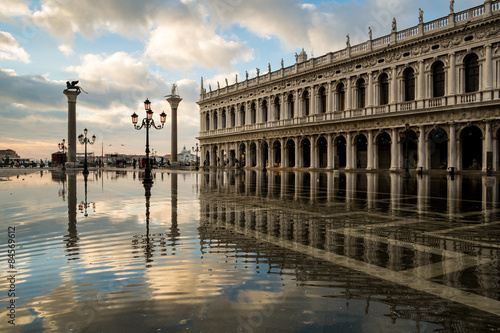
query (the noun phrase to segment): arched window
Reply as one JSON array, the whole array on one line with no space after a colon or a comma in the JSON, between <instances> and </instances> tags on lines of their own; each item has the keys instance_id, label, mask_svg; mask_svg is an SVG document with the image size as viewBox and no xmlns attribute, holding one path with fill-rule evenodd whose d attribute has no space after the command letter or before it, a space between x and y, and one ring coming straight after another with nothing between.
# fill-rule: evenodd
<instances>
[{"instance_id":1,"label":"arched window","mask_svg":"<svg viewBox=\"0 0 500 333\"><path fill-rule=\"evenodd\" d=\"M345 90L344 85L343 83L339 83L337 87L338 99L338 110L340 111L344 111L345 109Z\"/></svg>"},{"instance_id":2,"label":"arched window","mask_svg":"<svg viewBox=\"0 0 500 333\"><path fill-rule=\"evenodd\" d=\"M294 118L294 108L295 106L293 94L289 94L287 99L288 109L288 118L290 119Z\"/></svg>"},{"instance_id":3,"label":"arched window","mask_svg":"<svg viewBox=\"0 0 500 333\"><path fill-rule=\"evenodd\" d=\"M230 117L231 127L235 127L236 125L236 120L234 107L232 107L230 113Z\"/></svg>"},{"instance_id":4,"label":"arched window","mask_svg":"<svg viewBox=\"0 0 500 333\"><path fill-rule=\"evenodd\" d=\"M437 62L433 64L432 69L433 91L433 97L443 97L445 94L445 73L444 66L443 62L439 61L437 61Z\"/></svg>"},{"instance_id":5,"label":"arched window","mask_svg":"<svg viewBox=\"0 0 500 333\"><path fill-rule=\"evenodd\" d=\"M245 107L246 106L242 105L240 111L241 109L240 114L240 125L243 126L245 125L246 121L246 116Z\"/></svg>"},{"instance_id":6,"label":"arched window","mask_svg":"<svg viewBox=\"0 0 500 333\"><path fill-rule=\"evenodd\" d=\"M319 108L319 113L322 114L326 113L327 105L327 98L326 89L323 87L322 86L319 90L320 103Z\"/></svg>"},{"instance_id":7,"label":"arched window","mask_svg":"<svg viewBox=\"0 0 500 333\"><path fill-rule=\"evenodd\" d=\"M388 75L384 73L380 77L379 81L380 85L380 90L379 95L380 105L385 105L389 104L389 84Z\"/></svg>"},{"instance_id":8,"label":"arched window","mask_svg":"<svg viewBox=\"0 0 500 333\"><path fill-rule=\"evenodd\" d=\"M411 101L415 100L415 79L414 70L411 68L407 68L404 72L404 89L405 87L404 96L405 101Z\"/></svg>"},{"instance_id":9,"label":"arched window","mask_svg":"<svg viewBox=\"0 0 500 333\"><path fill-rule=\"evenodd\" d=\"M357 83L357 89L358 93L357 98L357 108L364 108L366 105L366 89L365 82L363 79L359 79Z\"/></svg>"},{"instance_id":10,"label":"arched window","mask_svg":"<svg viewBox=\"0 0 500 333\"><path fill-rule=\"evenodd\" d=\"M213 115L213 118L214 130L217 130L218 128L218 118L216 110Z\"/></svg>"},{"instance_id":11,"label":"arched window","mask_svg":"<svg viewBox=\"0 0 500 333\"><path fill-rule=\"evenodd\" d=\"M471 54L466 57L464 61L465 67L465 93L475 92L479 91L479 69L480 69L478 61L478 56L475 54Z\"/></svg>"},{"instance_id":12,"label":"arched window","mask_svg":"<svg viewBox=\"0 0 500 333\"><path fill-rule=\"evenodd\" d=\"M221 118L221 124L223 129L226 128L226 110L225 107L222 111Z\"/></svg>"},{"instance_id":13,"label":"arched window","mask_svg":"<svg viewBox=\"0 0 500 333\"><path fill-rule=\"evenodd\" d=\"M262 120L263 122L267 122L268 120L268 109L267 100L264 99L262 103Z\"/></svg>"},{"instance_id":14,"label":"arched window","mask_svg":"<svg viewBox=\"0 0 500 333\"><path fill-rule=\"evenodd\" d=\"M209 131L210 129L210 117L208 112L206 115L206 131Z\"/></svg>"},{"instance_id":15,"label":"arched window","mask_svg":"<svg viewBox=\"0 0 500 333\"><path fill-rule=\"evenodd\" d=\"M275 120L280 120L280 100L279 96L277 96L274 101L275 111Z\"/></svg>"},{"instance_id":16,"label":"arched window","mask_svg":"<svg viewBox=\"0 0 500 333\"><path fill-rule=\"evenodd\" d=\"M256 106L255 102L252 102L251 107L251 112L250 117L251 115L251 124L255 124L256 122Z\"/></svg>"},{"instance_id":17,"label":"arched window","mask_svg":"<svg viewBox=\"0 0 500 333\"><path fill-rule=\"evenodd\" d=\"M304 91L303 96L304 115L307 116L310 114L310 100L309 93L306 89L306 91Z\"/></svg>"}]
</instances>

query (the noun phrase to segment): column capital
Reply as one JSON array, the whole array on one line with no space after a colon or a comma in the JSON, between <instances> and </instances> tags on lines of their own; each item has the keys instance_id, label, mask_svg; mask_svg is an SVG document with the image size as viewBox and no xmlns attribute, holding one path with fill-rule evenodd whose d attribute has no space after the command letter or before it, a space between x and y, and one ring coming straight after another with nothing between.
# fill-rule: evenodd
<instances>
[{"instance_id":1,"label":"column capital","mask_svg":"<svg viewBox=\"0 0 500 333\"><path fill-rule=\"evenodd\" d=\"M69 102L76 103L77 101L77 97L80 93L80 91L77 91L65 89L63 92L67 97L68 101L69 104Z\"/></svg>"}]
</instances>

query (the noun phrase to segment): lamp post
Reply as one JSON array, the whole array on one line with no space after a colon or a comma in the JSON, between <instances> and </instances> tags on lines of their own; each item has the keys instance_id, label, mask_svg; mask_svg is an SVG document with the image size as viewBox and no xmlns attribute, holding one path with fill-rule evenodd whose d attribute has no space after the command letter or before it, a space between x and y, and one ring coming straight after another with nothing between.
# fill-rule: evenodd
<instances>
[{"instance_id":1,"label":"lamp post","mask_svg":"<svg viewBox=\"0 0 500 333\"><path fill-rule=\"evenodd\" d=\"M89 173L88 169L87 154L87 144L91 144L92 145L95 143L96 137L94 134L92 137L92 141L86 137L88 132L87 128L84 129L84 134L80 134L80 135L78 138L79 142L84 145L85 145L85 157L83 174L86 175L90 174Z\"/></svg>"},{"instance_id":2,"label":"lamp post","mask_svg":"<svg viewBox=\"0 0 500 333\"><path fill-rule=\"evenodd\" d=\"M62 166L62 170L65 170L66 156L66 151L68 148L65 144L65 139L62 139L62 142L58 144L59 150L62 150L63 156Z\"/></svg>"},{"instance_id":3,"label":"lamp post","mask_svg":"<svg viewBox=\"0 0 500 333\"><path fill-rule=\"evenodd\" d=\"M88 215L87 209L90 208L92 208L95 213L95 202L88 202L87 197L87 190L88 174L84 174L85 194L85 201L83 201L78 205L78 209L79 209L81 213L83 213L86 218Z\"/></svg>"},{"instance_id":4,"label":"lamp post","mask_svg":"<svg viewBox=\"0 0 500 333\"><path fill-rule=\"evenodd\" d=\"M140 130L145 127L146 131L146 163L145 178L142 183L151 183L153 182L151 173L151 169L149 157L150 150L149 149L149 130L151 127L158 130L163 129L166 119L167 115L163 111L160 115L161 126L156 126L153 117L153 112L151 109L151 102L147 98L145 102L144 102L146 114L146 118L143 119L141 126L137 126L138 120L138 115L134 112L131 117L132 117L132 122L136 130Z\"/></svg>"}]
</instances>

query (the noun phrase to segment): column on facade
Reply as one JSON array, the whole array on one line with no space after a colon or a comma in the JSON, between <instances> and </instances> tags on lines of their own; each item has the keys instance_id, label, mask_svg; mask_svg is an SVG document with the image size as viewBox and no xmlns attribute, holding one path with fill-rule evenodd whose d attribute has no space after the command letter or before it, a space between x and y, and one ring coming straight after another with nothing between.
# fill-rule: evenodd
<instances>
[{"instance_id":1,"label":"column on facade","mask_svg":"<svg viewBox=\"0 0 500 333\"><path fill-rule=\"evenodd\" d=\"M483 171L486 172L488 167L488 162L487 158L488 154L489 153L493 154L493 142L492 135L491 122L486 122L485 127L485 132L484 149L483 149L485 153L483 155ZM492 161L492 165L493 163L493 159Z\"/></svg>"},{"instance_id":2,"label":"column on facade","mask_svg":"<svg viewBox=\"0 0 500 333\"><path fill-rule=\"evenodd\" d=\"M391 104L395 104L398 102L398 98L397 94L398 90L397 79L397 69L398 68L394 67L392 69L392 74L391 93Z\"/></svg>"},{"instance_id":3,"label":"column on facade","mask_svg":"<svg viewBox=\"0 0 500 333\"><path fill-rule=\"evenodd\" d=\"M352 81L350 77L348 77L347 80L347 85L345 97L346 103L346 110L352 110L352 103L353 99L352 88Z\"/></svg>"},{"instance_id":4,"label":"column on facade","mask_svg":"<svg viewBox=\"0 0 500 333\"><path fill-rule=\"evenodd\" d=\"M239 103L236 104L235 115L235 126L237 127L241 125L241 111L240 113L241 108L241 104Z\"/></svg>"},{"instance_id":5,"label":"column on facade","mask_svg":"<svg viewBox=\"0 0 500 333\"><path fill-rule=\"evenodd\" d=\"M368 107L373 107L374 103L374 92L373 73L371 72L369 73L368 74L368 80L367 93L368 97L367 104Z\"/></svg>"},{"instance_id":6,"label":"column on facade","mask_svg":"<svg viewBox=\"0 0 500 333\"><path fill-rule=\"evenodd\" d=\"M423 103L422 102L425 98L426 97L425 90L425 66L424 61L420 61L418 62L419 70L418 78L417 85L418 83L417 89L418 95L417 100L421 102L418 107L419 109L424 107Z\"/></svg>"},{"instance_id":7,"label":"column on facade","mask_svg":"<svg viewBox=\"0 0 500 333\"><path fill-rule=\"evenodd\" d=\"M326 135L328 136L326 137L327 141L327 169L333 169L333 156L332 141L332 137L333 135L331 133Z\"/></svg>"},{"instance_id":8,"label":"column on facade","mask_svg":"<svg viewBox=\"0 0 500 333\"><path fill-rule=\"evenodd\" d=\"M398 168L399 154L400 156L398 149L398 137L399 139L397 127L392 129L391 148L391 165L390 169L393 170L397 170Z\"/></svg>"},{"instance_id":9,"label":"column on facade","mask_svg":"<svg viewBox=\"0 0 500 333\"><path fill-rule=\"evenodd\" d=\"M297 88L294 92L294 117L300 117L299 113L300 107L299 91Z\"/></svg>"},{"instance_id":10,"label":"column on facade","mask_svg":"<svg viewBox=\"0 0 500 333\"><path fill-rule=\"evenodd\" d=\"M339 100L338 92L337 88L337 84L332 83L333 96L332 97L332 111L335 112L339 111L338 108L339 104L338 100Z\"/></svg>"},{"instance_id":11,"label":"column on facade","mask_svg":"<svg viewBox=\"0 0 500 333\"><path fill-rule=\"evenodd\" d=\"M486 94L485 99L492 99L491 92L493 84L493 75L492 54L492 48L491 44L485 46L486 51L486 55L484 71L482 76L483 78L483 89L486 90Z\"/></svg>"},{"instance_id":12,"label":"column on facade","mask_svg":"<svg viewBox=\"0 0 500 333\"><path fill-rule=\"evenodd\" d=\"M315 88L316 87L312 86L310 88L310 101L309 99L310 106L309 110L310 115L316 114L315 105L316 104L315 101L316 93Z\"/></svg>"},{"instance_id":13,"label":"column on facade","mask_svg":"<svg viewBox=\"0 0 500 333\"><path fill-rule=\"evenodd\" d=\"M311 160L310 167L313 168L317 168L318 163L317 162L317 155L318 157L317 150L318 148L316 142L316 135L311 135L309 138L311 147L310 148L310 162Z\"/></svg>"},{"instance_id":14,"label":"column on facade","mask_svg":"<svg viewBox=\"0 0 500 333\"><path fill-rule=\"evenodd\" d=\"M425 131L425 127L420 125L419 129L420 133L420 137L418 139L418 163L417 168L427 169L427 163L426 165L427 156L425 146L426 138Z\"/></svg>"},{"instance_id":15,"label":"column on facade","mask_svg":"<svg viewBox=\"0 0 500 333\"><path fill-rule=\"evenodd\" d=\"M328 83L327 96L327 104L326 109L327 113L331 113L333 111L332 102L332 82L330 82Z\"/></svg>"},{"instance_id":16,"label":"column on facade","mask_svg":"<svg viewBox=\"0 0 500 333\"><path fill-rule=\"evenodd\" d=\"M449 137L450 138L449 143L449 150L448 167L451 168L457 168L458 170L457 159L457 149L456 134L456 130L455 123L451 123L449 127L450 134Z\"/></svg>"},{"instance_id":17,"label":"column on facade","mask_svg":"<svg viewBox=\"0 0 500 333\"><path fill-rule=\"evenodd\" d=\"M279 140L281 144L281 153L280 151L281 157L281 168L284 168L285 154L285 139L281 138Z\"/></svg>"},{"instance_id":18,"label":"column on facade","mask_svg":"<svg viewBox=\"0 0 500 333\"><path fill-rule=\"evenodd\" d=\"M373 170L374 168L374 151L373 138L373 134L372 130L368 130L367 133L367 142L368 140L367 147L367 165L366 169L369 170Z\"/></svg>"},{"instance_id":19,"label":"column on facade","mask_svg":"<svg viewBox=\"0 0 500 333\"><path fill-rule=\"evenodd\" d=\"M352 153L352 136L351 132L347 132L346 137L346 170L348 170L352 169L352 158L353 160Z\"/></svg>"},{"instance_id":20,"label":"column on facade","mask_svg":"<svg viewBox=\"0 0 500 333\"><path fill-rule=\"evenodd\" d=\"M251 124L251 101L247 101L245 104L245 119L246 117L245 123L246 125Z\"/></svg>"},{"instance_id":21,"label":"column on facade","mask_svg":"<svg viewBox=\"0 0 500 333\"><path fill-rule=\"evenodd\" d=\"M447 103L453 105L457 103L455 103L456 88L457 84L456 79L456 55L452 52L449 56L449 64L450 62L448 77L448 96L450 96Z\"/></svg>"},{"instance_id":22,"label":"column on facade","mask_svg":"<svg viewBox=\"0 0 500 333\"><path fill-rule=\"evenodd\" d=\"M299 164L301 160L299 157L299 146L300 138L294 138L295 146L295 168L297 168L301 165Z\"/></svg>"}]
</instances>

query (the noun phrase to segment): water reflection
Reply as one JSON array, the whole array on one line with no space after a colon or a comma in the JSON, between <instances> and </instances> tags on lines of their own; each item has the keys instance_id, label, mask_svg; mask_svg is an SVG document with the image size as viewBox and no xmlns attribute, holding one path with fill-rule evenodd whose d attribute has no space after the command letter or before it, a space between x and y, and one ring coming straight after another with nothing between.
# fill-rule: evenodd
<instances>
[{"instance_id":1,"label":"water reflection","mask_svg":"<svg viewBox=\"0 0 500 333\"><path fill-rule=\"evenodd\" d=\"M260 267L266 265L268 274L293 275L299 285L333 283L331 287L344 289L343 293L332 296L327 293L322 297L365 300L368 308L371 300L390 305L390 312L386 314L394 320L401 318L443 325L446 330L483 330L482 310L495 316L500 315L500 270L497 266L500 236L496 229L500 215L497 202L499 187L498 178L457 176L446 178L427 176L406 178L394 173L349 173L345 174L244 171L240 172L227 171L205 174L201 187L201 222L200 233L206 247L228 248L233 244L242 250L233 255L242 259L256 261ZM469 313L469 307L478 312ZM498 316L492 320L498 325Z\"/></svg>"}]
</instances>

